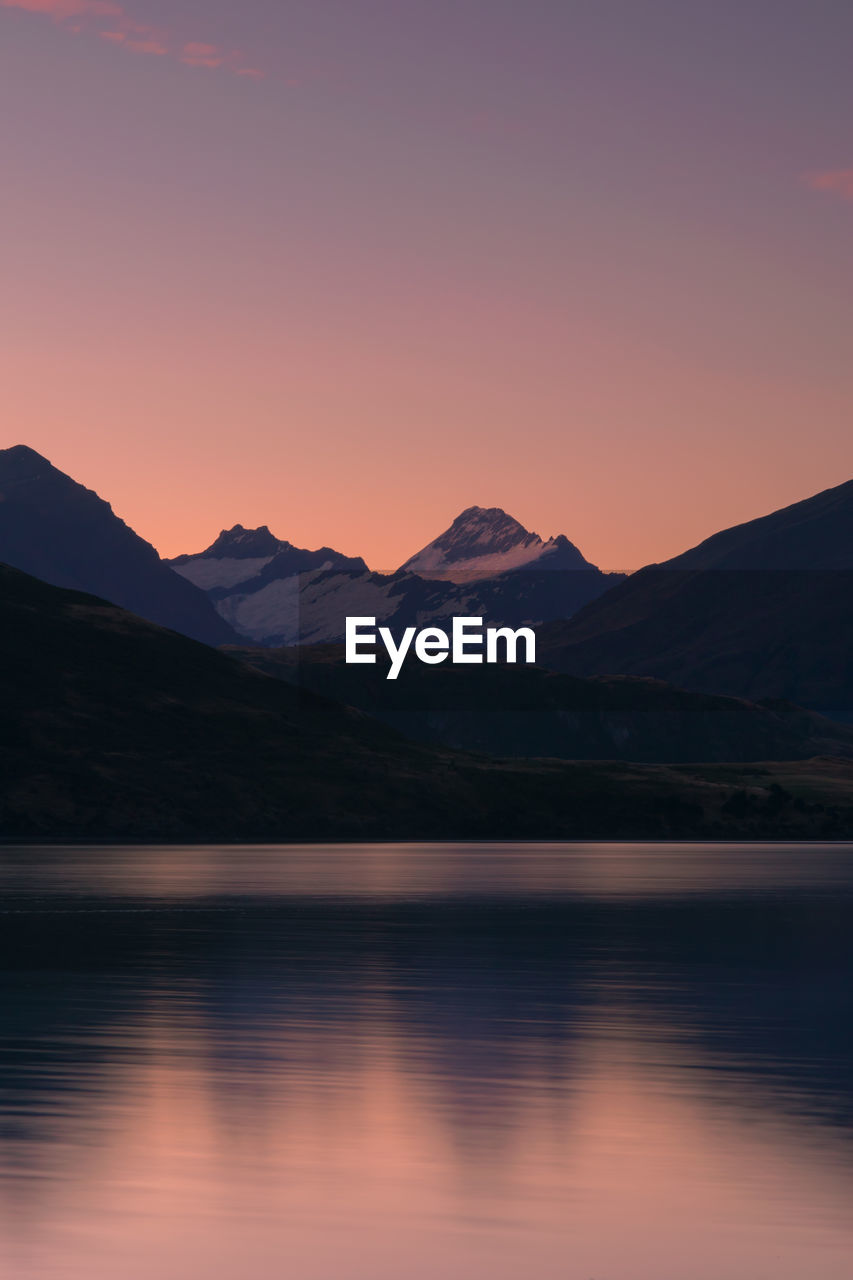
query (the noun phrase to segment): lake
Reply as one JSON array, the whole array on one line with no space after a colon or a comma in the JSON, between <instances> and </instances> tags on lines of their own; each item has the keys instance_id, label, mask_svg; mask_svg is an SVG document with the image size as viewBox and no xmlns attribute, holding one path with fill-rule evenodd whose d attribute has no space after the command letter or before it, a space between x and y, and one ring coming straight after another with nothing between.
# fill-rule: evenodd
<instances>
[{"instance_id":1,"label":"lake","mask_svg":"<svg viewBox=\"0 0 853 1280\"><path fill-rule=\"evenodd\" d=\"M516 845L458 845L0 849L3 1010L0 1028L0 1276L14 1280L607 1280L851 1280L853 1261L853 845Z\"/></svg>"}]
</instances>

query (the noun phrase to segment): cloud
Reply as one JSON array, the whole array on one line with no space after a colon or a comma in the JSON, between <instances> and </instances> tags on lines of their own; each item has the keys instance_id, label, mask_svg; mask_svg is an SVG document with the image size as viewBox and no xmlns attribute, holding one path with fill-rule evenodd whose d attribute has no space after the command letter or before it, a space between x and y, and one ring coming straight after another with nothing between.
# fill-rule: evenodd
<instances>
[{"instance_id":1,"label":"cloud","mask_svg":"<svg viewBox=\"0 0 853 1280\"><path fill-rule=\"evenodd\" d=\"M100 17L122 16L123 11L119 5L109 0L0 0L0 7L13 8L48 15L61 22L69 19L83 16Z\"/></svg>"},{"instance_id":2,"label":"cloud","mask_svg":"<svg viewBox=\"0 0 853 1280\"><path fill-rule=\"evenodd\" d=\"M227 56L214 45L195 43L189 43L184 46L181 52L180 59L186 65L195 67L216 68L221 66L225 63Z\"/></svg>"},{"instance_id":3,"label":"cloud","mask_svg":"<svg viewBox=\"0 0 853 1280\"><path fill-rule=\"evenodd\" d=\"M807 174L804 179L806 183L812 190L833 194L853 203L853 169L838 169L816 172Z\"/></svg>"},{"instance_id":4,"label":"cloud","mask_svg":"<svg viewBox=\"0 0 853 1280\"><path fill-rule=\"evenodd\" d=\"M0 0L0 7L20 10L49 17L77 35L84 31L84 23L97 27L104 19L109 19L110 27L96 31L98 35L104 41L137 54L172 57L188 67L226 70L232 74L257 79L264 78L265 72L246 64L246 56L237 50L230 50L211 44L197 42L175 43L163 29L134 20L116 0Z\"/></svg>"}]
</instances>

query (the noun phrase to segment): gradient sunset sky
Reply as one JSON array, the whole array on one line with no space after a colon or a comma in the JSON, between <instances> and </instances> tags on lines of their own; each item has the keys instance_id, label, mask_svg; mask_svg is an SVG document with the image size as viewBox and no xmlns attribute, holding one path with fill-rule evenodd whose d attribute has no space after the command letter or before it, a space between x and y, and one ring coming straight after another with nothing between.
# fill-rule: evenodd
<instances>
[{"instance_id":1,"label":"gradient sunset sky","mask_svg":"<svg viewBox=\"0 0 853 1280\"><path fill-rule=\"evenodd\" d=\"M301 546L332 545L384 569L402 562L471 504L502 506L545 537L562 531L603 568L631 568L675 554L713 532L853 478L853 6L846 0L245 0L0 0L0 353L5 445L27 443L100 494L165 556L202 549L223 526L264 524Z\"/></svg>"}]
</instances>

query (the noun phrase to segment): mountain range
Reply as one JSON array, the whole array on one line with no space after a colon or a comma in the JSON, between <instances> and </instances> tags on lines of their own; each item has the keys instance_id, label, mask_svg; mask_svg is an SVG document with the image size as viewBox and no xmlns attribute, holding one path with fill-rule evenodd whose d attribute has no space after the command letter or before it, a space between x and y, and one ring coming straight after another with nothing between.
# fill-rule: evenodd
<instances>
[{"instance_id":1,"label":"mountain range","mask_svg":"<svg viewBox=\"0 0 853 1280\"><path fill-rule=\"evenodd\" d=\"M689 690L722 693L751 699L784 698L837 718L853 718L853 480L773 513L718 533L696 547L664 563L646 567L615 586L568 621L549 623L538 630L538 660L557 670L584 676L616 673L656 677Z\"/></svg>"},{"instance_id":2,"label":"mountain range","mask_svg":"<svg viewBox=\"0 0 853 1280\"><path fill-rule=\"evenodd\" d=\"M470 508L414 560L436 560L436 579L403 567L391 574L371 572L363 559L325 547L308 551L274 536L266 525L250 530L238 524L224 531L204 551L163 561L154 548L121 520L106 501L53 466L34 450L20 445L0 451L0 560L50 583L99 595L145 618L211 645L247 642L269 646L342 640L347 616L374 616L383 624L397 627L447 624L457 613L487 617L495 625L520 625L567 618L622 578L591 566L564 536L544 542L497 508Z\"/></svg>"},{"instance_id":3,"label":"mountain range","mask_svg":"<svg viewBox=\"0 0 853 1280\"><path fill-rule=\"evenodd\" d=\"M223 647L274 675L360 709L426 743L512 755L657 761L787 759L849 753L846 733L812 713L853 721L853 481L721 533L663 564L649 566L630 577L601 574L564 536L543 540L497 508L471 507L393 574L372 573L362 559L325 547L310 552L278 538L266 527L225 529L207 550L168 562L114 514L109 504L23 445L0 451L0 559L55 586L84 590L190 638ZM491 624L537 624L539 661L548 671L414 669L395 691L380 686L381 670L347 669L321 645L340 640L346 615L371 616L391 627L444 625L457 614L483 616ZM294 659L292 642L304 646Z\"/></svg>"},{"instance_id":4,"label":"mountain range","mask_svg":"<svg viewBox=\"0 0 853 1280\"><path fill-rule=\"evenodd\" d=\"M245 638L266 647L334 642L344 637L346 616L372 616L391 628L447 624L454 615L483 616L494 625L533 625L549 619L566 618L621 579L621 574L606 574L588 562L565 536L543 541L499 509L473 507L462 513L436 540L392 574L371 572L363 561L325 547L317 551L303 550L275 538L266 527L247 531L240 524L222 532L207 550L169 561L174 571L205 591L224 620Z\"/></svg>"}]
</instances>

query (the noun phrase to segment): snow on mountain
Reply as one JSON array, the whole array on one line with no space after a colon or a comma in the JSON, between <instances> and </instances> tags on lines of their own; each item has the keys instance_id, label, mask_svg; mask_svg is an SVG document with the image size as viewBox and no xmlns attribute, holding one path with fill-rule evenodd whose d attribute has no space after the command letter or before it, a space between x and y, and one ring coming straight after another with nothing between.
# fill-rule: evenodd
<instances>
[{"instance_id":1,"label":"snow on mountain","mask_svg":"<svg viewBox=\"0 0 853 1280\"><path fill-rule=\"evenodd\" d=\"M189 560L184 564L172 564L173 569L183 577L206 592L216 588L232 588L257 576L270 562L273 557L265 557L241 559L230 557L219 559L201 557Z\"/></svg>"},{"instance_id":2,"label":"snow on mountain","mask_svg":"<svg viewBox=\"0 0 853 1280\"><path fill-rule=\"evenodd\" d=\"M220 613L238 632L264 645L325 642L342 638L346 616L375 616L381 624L393 616L399 607L393 596L393 580L378 574L339 573L333 570L320 569L273 580L256 591L232 594L217 603Z\"/></svg>"},{"instance_id":3,"label":"snow on mountain","mask_svg":"<svg viewBox=\"0 0 853 1280\"><path fill-rule=\"evenodd\" d=\"M397 630L409 626L449 626L454 615L485 617L491 625L532 625L554 618L566 618L621 579L621 575L607 575L594 568L562 574L534 568L525 573L513 572L465 583L429 579L401 571L389 575L333 569L319 569L272 580L254 589L258 579L243 584L235 591L210 593L222 617L239 633L264 646L335 642L343 639L347 616L375 617L378 623Z\"/></svg>"},{"instance_id":4,"label":"snow on mountain","mask_svg":"<svg viewBox=\"0 0 853 1280\"><path fill-rule=\"evenodd\" d=\"M462 512L445 532L404 563L403 570L426 576L459 582L470 581L516 570L529 568L563 570L593 568L563 534L545 541L527 529L500 508L484 508L473 506Z\"/></svg>"},{"instance_id":5,"label":"snow on mountain","mask_svg":"<svg viewBox=\"0 0 853 1280\"><path fill-rule=\"evenodd\" d=\"M277 646L301 643L322 643L342 640L347 616L374 616L378 623L402 627L448 618L455 612L463 612L471 600L462 601L453 585L426 581L414 575L346 572L319 569L270 582L256 591L231 594L217 603L220 613L240 633L263 645Z\"/></svg>"},{"instance_id":6,"label":"snow on mountain","mask_svg":"<svg viewBox=\"0 0 853 1280\"><path fill-rule=\"evenodd\" d=\"M260 590L297 574L320 569L343 568L367 571L367 565L359 557L348 557L327 547L314 551L303 550L275 537L266 525L250 531L238 523L229 530L223 530L211 546L200 553L180 556L168 562L176 572L207 592L229 592L253 581L252 590Z\"/></svg>"},{"instance_id":7,"label":"snow on mountain","mask_svg":"<svg viewBox=\"0 0 853 1280\"><path fill-rule=\"evenodd\" d=\"M220 588L232 588L256 576L270 562L277 552L290 545L276 538L266 525L255 529L247 529L236 523L230 530L223 530L211 546L197 554L182 555L170 561L172 569L204 591Z\"/></svg>"}]
</instances>

